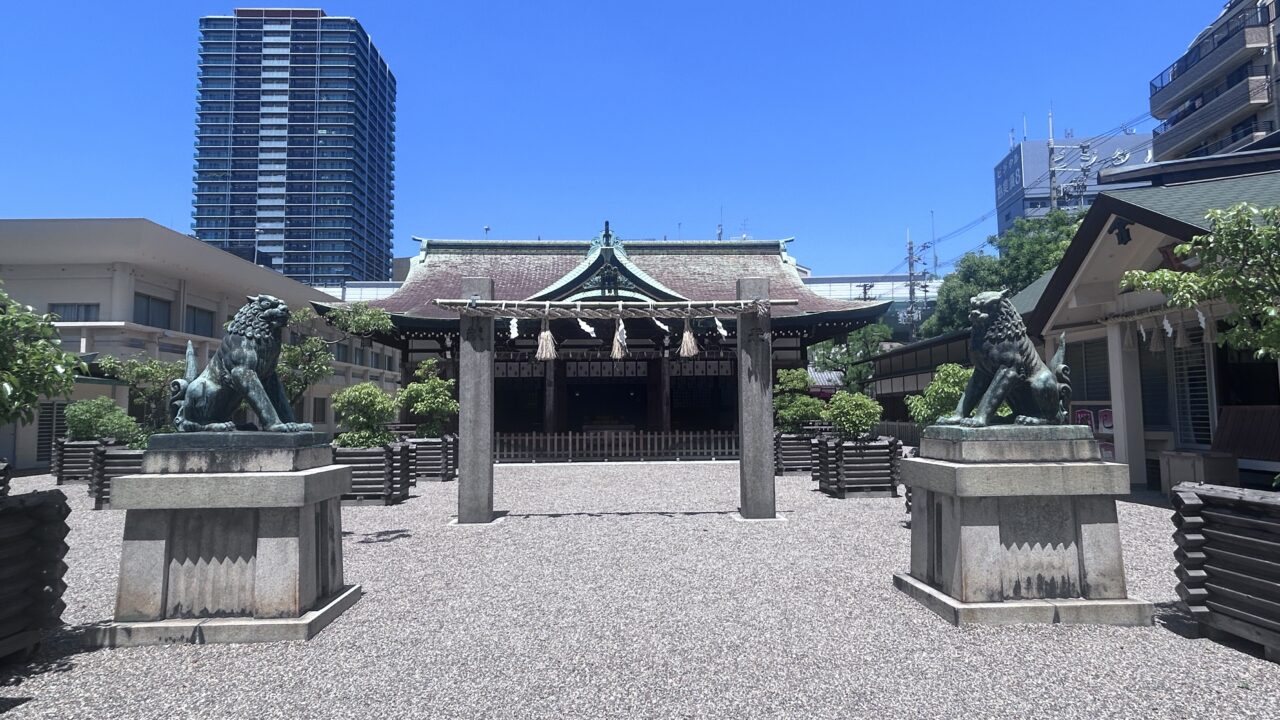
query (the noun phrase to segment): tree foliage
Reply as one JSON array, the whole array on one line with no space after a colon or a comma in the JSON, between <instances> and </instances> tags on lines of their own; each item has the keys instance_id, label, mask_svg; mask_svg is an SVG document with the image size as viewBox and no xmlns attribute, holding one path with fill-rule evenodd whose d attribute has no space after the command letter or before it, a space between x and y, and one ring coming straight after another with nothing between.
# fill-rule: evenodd
<instances>
[{"instance_id":1,"label":"tree foliage","mask_svg":"<svg viewBox=\"0 0 1280 720\"><path fill-rule=\"evenodd\" d=\"M415 372L415 381L408 384L398 395L400 405L421 419L415 430L417 437L435 437L442 434L449 419L458 414L459 406L453 395L455 381L440 377L436 359L430 358L420 363Z\"/></svg>"},{"instance_id":2,"label":"tree foliage","mask_svg":"<svg viewBox=\"0 0 1280 720\"><path fill-rule=\"evenodd\" d=\"M185 375L185 362L180 360L167 362L154 358L143 358L133 357L122 360L112 356L103 356L97 363L104 374L123 381L128 385L131 408L136 412L145 434L173 431L172 392L171 385L173 381Z\"/></svg>"},{"instance_id":3,"label":"tree foliage","mask_svg":"<svg viewBox=\"0 0 1280 720\"><path fill-rule=\"evenodd\" d=\"M347 387L333 394L332 399L334 411L341 417L341 425L346 430L335 438L335 444L341 447L377 447L394 441L394 435L384 426L395 419L398 407L397 399L370 381Z\"/></svg>"},{"instance_id":4,"label":"tree foliage","mask_svg":"<svg viewBox=\"0 0 1280 720\"><path fill-rule=\"evenodd\" d=\"M284 386L286 394L291 403L295 403L314 384L331 376L334 371L334 356L323 339L315 336L307 336L297 343L288 343L282 346L277 372Z\"/></svg>"},{"instance_id":5,"label":"tree foliage","mask_svg":"<svg viewBox=\"0 0 1280 720\"><path fill-rule=\"evenodd\" d=\"M1125 288L1163 292L1173 307L1192 308L1205 301L1224 300L1232 305L1234 311L1225 319L1229 326L1220 339L1236 349L1253 351L1257 357L1280 358L1280 206L1261 210L1245 203L1223 210L1214 210L1208 213L1210 232L1177 246L1174 251L1179 258L1196 260L1198 264L1188 273L1168 269L1126 272L1121 282Z\"/></svg>"},{"instance_id":6,"label":"tree foliage","mask_svg":"<svg viewBox=\"0 0 1280 720\"><path fill-rule=\"evenodd\" d=\"M354 336L366 337L376 332L390 332L395 328L388 313L384 309L372 307L365 303L352 304L331 310L324 318L325 322L342 333L341 338L331 341L308 333L319 316L310 307L302 307L292 312L289 327L304 337L300 342L285 344L282 348L278 372L290 402L296 402L314 384L333 375L335 357L330 346Z\"/></svg>"},{"instance_id":7,"label":"tree foliage","mask_svg":"<svg viewBox=\"0 0 1280 720\"><path fill-rule=\"evenodd\" d=\"M910 395L903 398L913 421L922 425L934 424L940 418L954 414L974 369L955 364L941 364L935 369L933 379L921 395ZM1002 403L995 413L1001 417L1007 417L1013 414L1007 403Z\"/></svg>"},{"instance_id":8,"label":"tree foliage","mask_svg":"<svg viewBox=\"0 0 1280 720\"><path fill-rule=\"evenodd\" d=\"M921 327L921 336L930 337L968 327L969 298L981 292L1006 288L1016 293L1024 289L1046 272L1058 264L1079 227L1081 215L1058 210L1038 218L1020 218L1002 235L988 237L986 244L997 250L998 255L982 255L969 252L958 261L952 273L945 277L938 290L935 311Z\"/></svg>"},{"instance_id":9,"label":"tree foliage","mask_svg":"<svg viewBox=\"0 0 1280 720\"><path fill-rule=\"evenodd\" d=\"M881 419L883 410L879 403L863 394L840 391L834 395L828 403L825 412L825 419L832 425L839 436L845 439L858 439L868 434Z\"/></svg>"},{"instance_id":10,"label":"tree foliage","mask_svg":"<svg viewBox=\"0 0 1280 720\"><path fill-rule=\"evenodd\" d=\"M122 444L137 445L147 436L136 421L110 397L101 396L95 398L74 402L67 406L65 413L69 439L75 441L101 440L112 439Z\"/></svg>"},{"instance_id":11,"label":"tree foliage","mask_svg":"<svg viewBox=\"0 0 1280 720\"><path fill-rule=\"evenodd\" d=\"M801 432L807 424L821 421L825 404L822 400L809 394L811 387L809 375L806 369L784 369L777 372L777 380L773 389L773 399L775 418L775 425L781 432L792 433Z\"/></svg>"},{"instance_id":12,"label":"tree foliage","mask_svg":"<svg viewBox=\"0 0 1280 720\"><path fill-rule=\"evenodd\" d=\"M870 378L874 367L868 360L879 353L882 344L892 339L892 330L887 324L877 323L863 327L850 333L846 343L840 345L833 340L825 341L809 348L810 363L817 369L830 371L841 371L845 388L854 392L862 392Z\"/></svg>"},{"instance_id":13,"label":"tree foliage","mask_svg":"<svg viewBox=\"0 0 1280 720\"><path fill-rule=\"evenodd\" d=\"M955 410L973 371L960 365L948 363L940 365L935 369L933 379L921 395L909 395L904 398L913 422L923 425L933 424L942 417L951 415Z\"/></svg>"},{"instance_id":14,"label":"tree foliage","mask_svg":"<svg viewBox=\"0 0 1280 720\"><path fill-rule=\"evenodd\" d=\"M33 307L21 305L0 289L0 424L15 422L30 423L34 418L35 407L41 398L67 397L74 388L76 371L87 371L76 355L62 351L57 329L53 326L57 316L36 313Z\"/></svg>"}]
</instances>

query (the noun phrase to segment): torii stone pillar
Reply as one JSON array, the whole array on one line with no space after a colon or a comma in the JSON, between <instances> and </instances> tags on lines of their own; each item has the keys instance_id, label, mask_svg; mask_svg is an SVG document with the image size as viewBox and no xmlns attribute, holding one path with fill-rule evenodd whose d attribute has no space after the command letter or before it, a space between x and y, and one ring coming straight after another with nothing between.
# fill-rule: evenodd
<instances>
[{"instance_id":1,"label":"torii stone pillar","mask_svg":"<svg viewBox=\"0 0 1280 720\"><path fill-rule=\"evenodd\" d=\"M459 322L460 342L459 367L459 487L457 523L462 524L487 523L493 521L494 345L494 321L492 317L461 314ZM492 300L494 292L492 278L463 277L461 282L462 298L467 299Z\"/></svg>"},{"instance_id":2,"label":"torii stone pillar","mask_svg":"<svg viewBox=\"0 0 1280 720\"><path fill-rule=\"evenodd\" d=\"M776 497L774 480L773 435L771 317L746 311L738 316L737 335L740 443L741 449L740 472L740 515L744 520L776 519ZM765 278L740 278L737 282L737 299L742 300L767 300L769 296L769 280Z\"/></svg>"}]
</instances>

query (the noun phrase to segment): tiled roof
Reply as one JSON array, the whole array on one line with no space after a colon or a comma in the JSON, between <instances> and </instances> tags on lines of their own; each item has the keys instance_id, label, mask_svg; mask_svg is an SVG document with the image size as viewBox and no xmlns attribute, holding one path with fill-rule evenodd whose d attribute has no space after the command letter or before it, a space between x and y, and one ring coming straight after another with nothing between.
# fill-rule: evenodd
<instances>
[{"instance_id":1,"label":"tiled roof","mask_svg":"<svg viewBox=\"0 0 1280 720\"><path fill-rule=\"evenodd\" d=\"M1209 226L1204 216L1212 209L1222 209L1243 202L1262 207L1280 206L1280 171L1260 174L1200 181L1173 185L1115 190L1104 193L1117 199L1181 221L1207 231Z\"/></svg>"},{"instance_id":2,"label":"tiled roof","mask_svg":"<svg viewBox=\"0 0 1280 720\"><path fill-rule=\"evenodd\" d=\"M497 300L524 300L547 288L579 266L592 247L589 241L529 241L423 240L423 253L415 259L401 290L373 304L394 313L426 318L453 318L457 316L431 304L431 300L461 298L461 277L492 277ZM805 286L795 266L777 241L634 241L622 243L629 260L651 278L690 300L736 300L736 280L741 277L767 277L770 281L772 298L800 300L800 305L774 307L775 317L860 310L884 304L877 301L842 301L818 296Z\"/></svg>"}]
</instances>

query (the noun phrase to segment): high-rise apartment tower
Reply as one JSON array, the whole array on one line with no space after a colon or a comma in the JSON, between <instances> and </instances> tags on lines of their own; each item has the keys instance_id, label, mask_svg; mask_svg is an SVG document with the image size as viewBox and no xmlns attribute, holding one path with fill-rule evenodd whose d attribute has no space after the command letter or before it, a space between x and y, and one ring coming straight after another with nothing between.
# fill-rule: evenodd
<instances>
[{"instance_id":1,"label":"high-rise apartment tower","mask_svg":"<svg viewBox=\"0 0 1280 720\"><path fill-rule=\"evenodd\" d=\"M1230 0L1217 18L1193 40L1189 49L1150 82L1150 112L1164 122L1154 130L1153 153L1156 161L1205 156L1244 149L1276 131L1280 106L1276 102L1274 85L1277 67L1276 52L1276 5L1274 0Z\"/></svg>"},{"instance_id":2,"label":"high-rise apartment tower","mask_svg":"<svg viewBox=\"0 0 1280 720\"><path fill-rule=\"evenodd\" d=\"M199 239L301 281L318 286L336 286L352 280L386 280L391 276L394 178L395 78L359 22L351 17L328 17L319 9L236 9L233 15L201 17L193 232Z\"/></svg>"}]
</instances>

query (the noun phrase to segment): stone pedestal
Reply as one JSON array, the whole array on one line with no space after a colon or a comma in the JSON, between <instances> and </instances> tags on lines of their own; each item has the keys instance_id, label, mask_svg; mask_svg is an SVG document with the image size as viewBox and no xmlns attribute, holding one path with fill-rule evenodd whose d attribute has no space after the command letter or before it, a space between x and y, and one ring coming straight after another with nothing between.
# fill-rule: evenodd
<instances>
[{"instance_id":1,"label":"stone pedestal","mask_svg":"<svg viewBox=\"0 0 1280 720\"><path fill-rule=\"evenodd\" d=\"M165 643L249 642L309 639L359 598L360 587L343 585L340 497L351 489L351 469L332 463L327 434L232 432L154 435L143 458L143 474L116 477L112 485L112 508L127 510L114 622L90 631L88 644L113 647Z\"/></svg>"},{"instance_id":2,"label":"stone pedestal","mask_svg":"<svg viewBox=\"0 0 1280 720\"><path fill-rule=\"evenodd\" d=\"M1152 604L1128 597L1114 496L1129 493L1127 465L1101 461L1097 445L1086 426L1008 426L973 428L932 426L923 431L919 457L902 460L902 479L912 490L911 573L895 575L894 584L954 624L1065 623L1148 625L1152 623Z\"/></svg>"}]
</instances>

